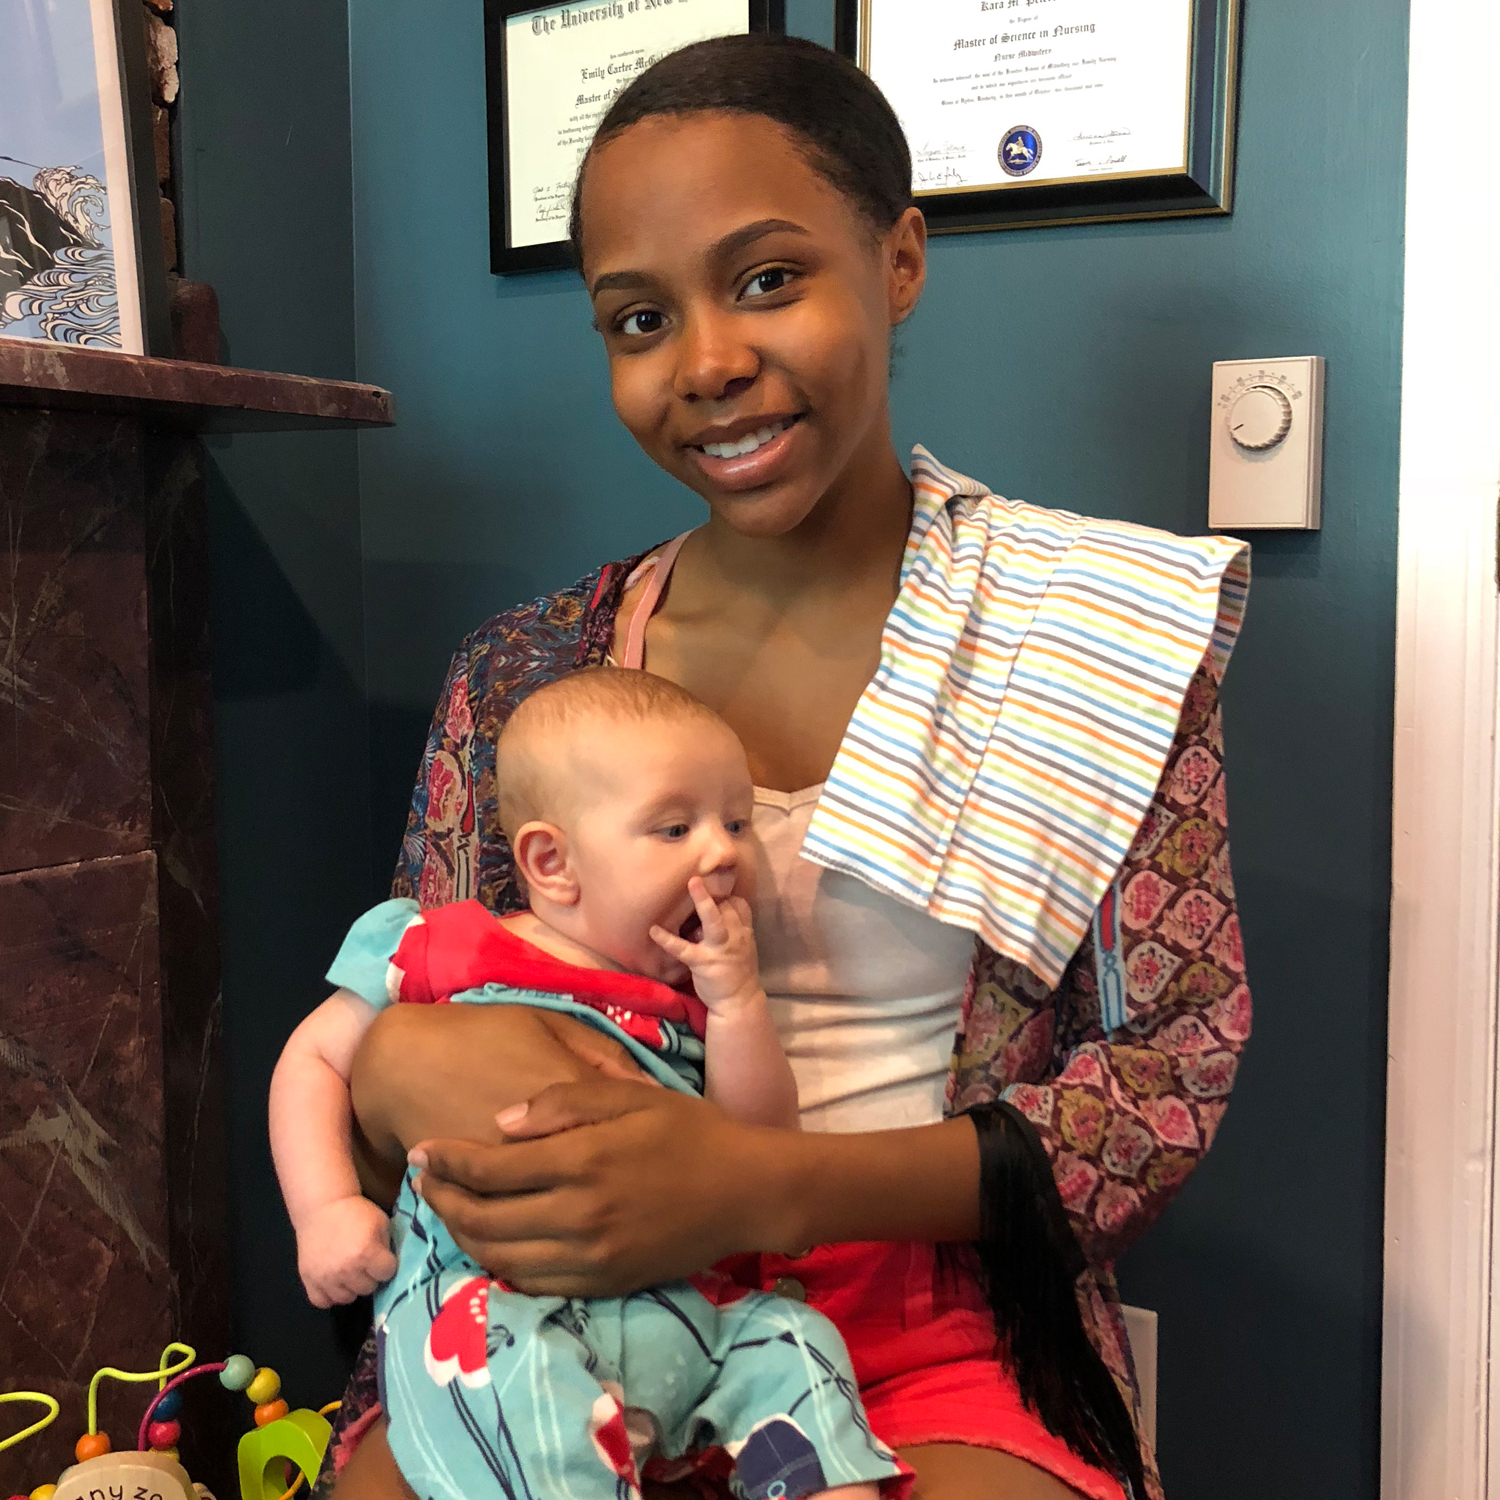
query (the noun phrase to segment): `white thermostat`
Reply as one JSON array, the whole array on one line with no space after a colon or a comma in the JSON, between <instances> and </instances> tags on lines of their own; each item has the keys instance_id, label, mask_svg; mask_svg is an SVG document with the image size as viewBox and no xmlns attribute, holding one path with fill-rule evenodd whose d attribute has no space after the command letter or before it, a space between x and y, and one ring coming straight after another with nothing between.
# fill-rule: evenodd
<instances>
[{"instance_id":1,"label":"white thermostat","mask_svg":"<svg viewBox=\"0 0 1500 1500\"><path fill-rule=\"evenodd\" d=\"M1215 529L1317 529L1320 524L1324 358L1308 357L1216 362L1213 367L1212 428L1210 451L1209 526Z\"/></svg>"}]
</instances>

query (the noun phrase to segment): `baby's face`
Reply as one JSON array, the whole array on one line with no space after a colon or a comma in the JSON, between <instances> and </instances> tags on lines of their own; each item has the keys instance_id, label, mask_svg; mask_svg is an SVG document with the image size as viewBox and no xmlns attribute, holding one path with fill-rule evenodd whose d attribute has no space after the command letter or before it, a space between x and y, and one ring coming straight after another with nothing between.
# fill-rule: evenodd
<instances>
[{"instance_id":1,"label":"baby's face","mask_svg":"<svg viewBox=\"0 0 1500 1500\"><path fill-rule=\"evenodd\" d=\"M570 861L580 891L573 934L604 957L628 970L678 985L689 976L685 966L668 956L649 936L652 924L695 939L698 922L687 882L696 874L717 901L735 894L750 899L755 861L749 846L754 789L743 748L730 730L709 720L673 718L659 722L608 721L595 737L576 743L569 756L574 777L568 832Z\"/></svg>"}]
</instances>

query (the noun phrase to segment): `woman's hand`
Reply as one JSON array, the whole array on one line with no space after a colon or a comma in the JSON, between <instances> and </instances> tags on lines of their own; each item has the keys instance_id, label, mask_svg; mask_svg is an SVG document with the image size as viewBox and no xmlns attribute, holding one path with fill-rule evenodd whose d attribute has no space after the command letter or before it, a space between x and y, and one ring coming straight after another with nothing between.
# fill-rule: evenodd
<instances>
[{"instance_id":1,"label":"woman's hand","mask_svg":"<svg viewBox=\"0 0 1500 1500\"><path fill-rule=\"evenodd\" d=\"M702 1099L631 1081L551 1086L528 1105L501 1113L499 1123L510 1143L499 1147L452 1139L424 1141L411 1157L421 1170L420 1191L464 1251L493 1275L528 1294L610 1296L693 1274L729 1254L745 1250L791 1248L776 1210L779 1157L791 1133L737 1124Z\"/></svg>"}]
</instances>

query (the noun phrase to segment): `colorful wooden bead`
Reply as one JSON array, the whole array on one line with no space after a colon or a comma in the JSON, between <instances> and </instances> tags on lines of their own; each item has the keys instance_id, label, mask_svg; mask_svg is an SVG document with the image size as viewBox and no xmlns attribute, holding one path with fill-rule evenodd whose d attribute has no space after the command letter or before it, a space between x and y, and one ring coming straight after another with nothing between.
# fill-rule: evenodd
<instances>
[{"instance_id":1,"label":"colorful wooden bead","mask_svg":"<svg viewBox=\"0 0 1500 1500\"><path fill-rule=\"evenodd\" d=\"M256 1371L254 1377L245 1388L244 1394L253 1403L258 1406L274 1401L280 1395L281 1383L278 1373L269 1367L263 1367Z\"/></svg>"},{"instance_id":2,"label":"colorful wooden bead","mask_svg":"<svg viewBox=\"0 0 1500 1500\"><path fill-rule=\"evenodd\" d=\"M263 1427L286 1416L289 1410L288 1404L283 1400L277 1399L257 1406L254 1413L254 1419L256 1427Z\"/></svg>"},{"instance_id":3,"label":"colorful wooden bead","mask_svg":"<svg viewBox=\"0 0 1500 1500\"><path fill-rule=\"evenodd\" d=\"M177 1419L181 1410L182 1399L180 1390L174 1389L163 1394L154 1409L154 1419L161 1421L171 1421Z\"/></svg>"},{"instance_id":4,"label":"colorful wooden bead","mask_svg":"<svg viewBox=\"0 0 1500 1500\"><path fill-rule=\"evenodd\" d=\"M18 1495L10 1497L10 1500L28 1500L28 1497Z\"/></svg>"},{"instance_id":5,"label":"colorful wooden bead","mask_svg":"<svg viewBox=\"0 0 1500 1500\"><path fill-rule=\"evenodd\" d=\"M255 1367L250 1359L243 1355L236 1354L229 1357L219 1375L220 1382L227 1389L233 1391L242 1391L249 1385L256 1373Z\"/></svg>"},{"instance_id":6,"label":"colorful wooden bead","mask_svg":"<svg viewBox=\"0 0 1500 1500\"><path fill-rule=\"evenodd\" d=\"M147 1430L148 1443L151 1449L159 1451L175 1448L181 1434L181 1428L179 1422L168 1420L155 1420L150 1423Z\"/></svg>"},{"instance_id":7,"label":"colorful wooden bead","mask_svg":"<svg viewBox=\"0 0 1500 1500\"><path fill-rule=\"evenodd\" d=\"M51 1500L57 1489L57 1485L48 1483L40 1486L33 1490L27 1500Z\"/></svg>"},{"instance_id":8,"label":"colorful wooden bead","mask_svg":"<svg viewBox=\"0 0 1500 1500\"><path fill-rule=\"evenodd\" d=\"M101 1431L93 1434L84 1434L77 1440L74 1451L77 1462L82 1463L105 1455L111 1452L111 1441L107 1433Z\"/></svg>"}]
</instances>

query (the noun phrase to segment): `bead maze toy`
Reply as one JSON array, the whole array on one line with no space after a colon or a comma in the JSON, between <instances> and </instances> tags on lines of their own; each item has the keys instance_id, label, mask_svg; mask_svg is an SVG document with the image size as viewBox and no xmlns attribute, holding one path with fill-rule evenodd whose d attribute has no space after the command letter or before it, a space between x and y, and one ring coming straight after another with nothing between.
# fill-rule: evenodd
<instances>
[{"instance_id":1,"label":"bead maze toy","mask_svg":"<svg viewBox=\"0 0 1500 1500\"><path fill-rule=\"evenodd\" d=\"M88 1389L87 1428L74 1445L75 1463L52 1482L10 1500L215 1500L203 1485L194 1483L179 1460L181 1387L191 1379L215 1373L225 1390L243 1392L254 1408L254 1428L240 1439L237 1458L240 1500L289 1500L316 1478L332 1431L326 1415L340 1404L336 1401L318 1410L288 1408L276 1370L257 1366L243 1354L232 1354L225 1360L198 1364L195 1349L176 1341L165 1348L156 1370L140 1373L104 1367L94 1374ZM140 1421L134 1449L114 1450L109 1434L98 1427L98 1383L106 1378L128 1383L156 1383L157 1388ZM0 1403L27 1402L47 1408L46 1414L24 1429L0 1439L0 1451L14 1447L49 1426L59 1415L59 1403L40 1391L0 1393Z\"/></svg>"}]
</instances>

